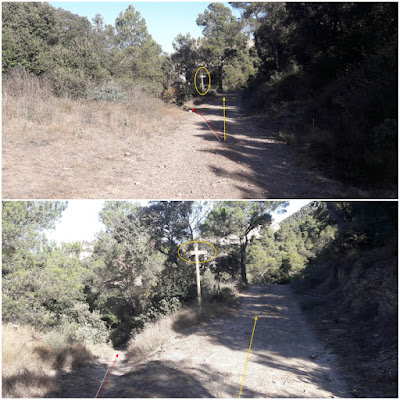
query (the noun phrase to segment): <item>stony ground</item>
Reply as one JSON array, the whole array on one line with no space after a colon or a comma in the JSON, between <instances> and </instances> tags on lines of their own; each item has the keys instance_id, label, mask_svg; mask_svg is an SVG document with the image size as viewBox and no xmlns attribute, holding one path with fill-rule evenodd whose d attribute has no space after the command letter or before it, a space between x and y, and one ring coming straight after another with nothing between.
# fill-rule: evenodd
<instances>
[{"instance_id":1,"label":"stony ground","mask_svg":"<svg viewBox=\"0 0 400 400\"><path fill-rule=\"evenodd\" d=\"M298 397L311 398L346 397L350 396L343 377L338 371L337 361L334 355L318 341L309 327L289 287L280 285L252 286L242 296L241 305L234 313L220 317L176 335L160 349L149 356L144 362L134 365L126 358L124 352L119 352L119 357L112 371L101 397L215 397L219 398L238 397L242 379L251 336L256 315L257 322L242 391L242 397ZM59 397L95 397L108 365L99 365L59 376L61 391L50 395Z\"/></svg>"}]
</instances>

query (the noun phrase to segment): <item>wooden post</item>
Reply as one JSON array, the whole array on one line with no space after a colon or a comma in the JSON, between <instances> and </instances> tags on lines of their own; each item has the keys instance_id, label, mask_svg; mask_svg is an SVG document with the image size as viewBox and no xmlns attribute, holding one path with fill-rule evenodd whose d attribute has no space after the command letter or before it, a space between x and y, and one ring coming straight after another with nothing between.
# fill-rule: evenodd
<instances>
[{"instance_id":1,"label":"wooden post","mask_svg":"<svg viewBox=\"0 0 400 400\"><path fill-rule=\"evenodd\" d=\"M200 309L201 307L201 292L200 275L199 264L200 264L198 256L202 254L207 254L207 251L200 251L198 248L198 243L194 243L194 251L190 252L191 255L195 255L196 271L197 289L198 301L198 305Z\"/></svg>"},{"instance_id":2,"label":"wooden post","mask_svg":"<svg viewBox=\"0 0 400 400\"><path fill-rule=\"evenodd\" d=\"M200 75L201 83L201 93L204 93L205 92L204 85L204 79L206 76L202 74Z\"/></svg>"}]
</instances>

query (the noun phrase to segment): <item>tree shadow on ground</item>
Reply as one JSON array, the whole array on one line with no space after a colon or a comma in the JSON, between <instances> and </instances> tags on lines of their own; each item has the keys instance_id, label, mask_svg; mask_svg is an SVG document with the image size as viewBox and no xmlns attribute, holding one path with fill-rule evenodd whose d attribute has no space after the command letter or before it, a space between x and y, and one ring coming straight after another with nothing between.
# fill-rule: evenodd
<instances>
[{"instance_id":1,"label":"tree shadow on ground","mask_svg":"<svg viewBox=\"0 0 400 400\"><path fill-rule=\"evenodd\" d=\"M243 355L243 365L244 365L253 330L255 318L257 315L257 322L251 349L251 362L266 367L270 371L283 371L280 376L289 375L297 381L317 388L325 390L339 397L348 397L348 393L344 386L337 386L333 378L332 364L326 360L326 355L313 354L315 350L313 342L309 340L311 334L304 322L292 321L289 308L281 304L286 300L278 294L264 294L260 293L246 296L239 308L229 315L218 317L209 321L197 330L192 329L180 333L186 335L196 334L209 340L210 345L214 344L221 345L235 351L241 351ZM276 382L276 385L282 385L279 389L280 397L311 397L305 389L303 394L297 391L294 393L285 382ZM251 393L244 388L242 397L252 397ZM270 396L277 397L271 389Z\"/></svg>"},{"instance_id":2,"label":"tree shadow on ground","mask_svg":"<svg viewBox=\"0 0 400 400\"><path fill-rule=\"evenodd\" d=\"M255 390L245 385L242 393L243 397L275 397L278 392L280 397L315 397L309 390L325 390L335 396L346 398L347 394L341 386L336 386L332 373L331 365L323 356L320 360L318 354L312 355L315 350L313 340L310 340L310 333L303 319L293 317L301 309L295 307L294 300L287 297L277 285L267 290L265 286L259 285L243 293L243 298L240 307L230 314L215 318L184 331L179 330L182 340L191 335L196 335L202 344L209 343L210 349L214 344L242 353L244 366L256 315L257 324L253 340L248 375L252 376L251 368L256 364L265 369L265 382L260 382ZM127 363L119 365L111 373L101 397L116 398L145 398L150 397L173 398L193 398L218 396L218 387L222 388L224 394L228 393L230 397L237 397L239 384L230 386L229 382L237 382L234 370L218 369L219 362L230 364L230 360L220 359L215 361L215 365L206 362L190 363L190 354L184 354L175 358L173 350L168 353L171 359L148 361L138 365ZM45 397L66 397L87 398L95 396L107 371L107 365L97 364L87 368L56 374L61 389L49 392ZM274 370L279 377L275 383L274 379ZM183 359L187 366L183 370ZM298 382L293 387L293 381Z\"/></svg>"},{"instance_id":3,"label":"tree shadow on ground","mask_svg":"<svg viewBox=\"0 0 400 400\"><path fill-rule=\"evenodd\" d=\"M29 371L23 371L11 376L3 376L2 381L2 397L9 398L39 397L46 396L46 394L55 390L56 386L56 377L48 375L44 373L36 373Z\"/></svg>"},{"instance_id":4,"label":"tree shadow on ground","mask_svg":"<svg viewBox=\"0 0 400 400\"><path fill-rule=\"evenodd\" d=\"M30 351L37 357L38 367L30 365L26 365L16 374L9 376L3 374L2 385L3 393L3 397L17 397L21 398L40 397L59 397L60 378L69 375L65 370L71 370L78 375L82 375L82 371L87 371L96 365L102 368L101 364L96 363L92 354L87 350L83 344L77 343L71 343L67 346L57 352L40 344L33 347ZM89 397L93 397L94 393L90 393ZM80 397L75 395L69 397Z\"/></svg>"},{"instance_id":5,"label":"tree shadow on ground","mask_svg":"<svg viewBox=\"0 0 400 400\"><path fill-rule=\"evenodd\" d=\"M132 365L132 372L121 374L115 371L111 373L101 394L101 398L210 398L213 394L207 389L207 385L215 381L223 382L228 377L219 373L217 369L212 369L207 365L196 368L190 368L183 372L180 363L171 361L166 362L156 361L151 361L136 367ZM68 373L58 374L60 389L51 391L44 396L48 398L52 397L59 398L94 398L101 385L108 367L104 365L95 376L92 371L84 369L72 371ZM237 386L224 385L224 391L229 390L233 397L237 396ZM249 397L261 397L260 393L249 391Z\"/></svg>"},{"instance_id":6,"label":"tree shadow on ground","mask_svg":"<svg viewBox=\"0 0 400 400\"><path fill-rule=\"evenodd\" d=\"M50 398L94 398L99 389L99 388L109 366L98 362L93 362L85 367L78 368L67 371L62 370L58 371L55 378L57 384L56 388L49 392L43 397Z\"/></svg>"},{"instance_id":7,"label":"tree shadow on ground","mask_svg":"<svg viewBox=\"0 0 400 400\"><path fill-rule=\"evenodd\" d=\"M189 368L183 373L180 362L167 361L151 361L136 368L133 372L125 374L117 381L115 381L115 391L112 384L108 389L108 392L103 397L120 397L124 398L129 397L133 398L144 397L185 398L199 398L203 397L208 398L213 397L207 386L213 382L223 382L227 380L227 376L224 376L216 370L207 365L195 368ZM236 397L238 388L224 384L224 391L228 390L232 397ZM255 397L260 397L260 393L251 391L250 396ZM124 390L118 390L118 386L123 386Z\"/></svg>"},{"instance_id":8,"label":"tree shadow on ground","mask_svg":"<svg viewBox=\"0 0 400 400\"><path fill-rule=\"evenodd\" d=\"M345 198L349 197L358 198L367 196L361 190L351 187L345 187L339 180L332 186L332 181L322 175L320 169L316 170L316 174L300 166L301 162L299 154L282 141L275 133L253 119L241 116L238 106L232 110L227 110L226 118L227 140L220 141L216 148L199 150L203 152L217 154L239 164L244 164L248 167L249 171L232 172L218 165L209 165L210 171L217 176L226 177L238 181L237 188L242 191L244 198L249 198L255 195L262 198L269 197L325 198L330 197ZM217 108L213 108L206 104L194 109L204 116L214 129L223 136L224 127L222 116L222 100L215 102L211 102L210 106L221 106ZM207 142L216 141L217 139L200 115L196 123L202 133L197 135ZM234 104L239 102L239 94L233 94L231 100ZM248 186L256 186L256 190Z\"/></svg>"}]
</instances>

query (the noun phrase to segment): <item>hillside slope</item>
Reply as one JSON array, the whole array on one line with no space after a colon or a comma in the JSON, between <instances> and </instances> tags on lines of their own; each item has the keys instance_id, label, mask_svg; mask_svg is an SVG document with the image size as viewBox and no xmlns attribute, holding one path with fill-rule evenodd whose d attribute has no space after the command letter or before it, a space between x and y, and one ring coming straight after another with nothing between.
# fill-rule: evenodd
<instances>
[{"instance_id":1,"label":"hillside slope","mask_svg":"<svg viewBox=\"0 0 400 400\"><path fill-rule=\"evenodd\" d=\"M397 239L384 246L356 252L338 258L325 256L318 259L313 268L306 272L308 276L300 295L302 306L311 322L318 331L320 338L340 356L350 378L349 383L352 388L352 394L356 397L396 397L398 392L398 288L397 284L398 276Z\"/></svg>"}]
</instances>

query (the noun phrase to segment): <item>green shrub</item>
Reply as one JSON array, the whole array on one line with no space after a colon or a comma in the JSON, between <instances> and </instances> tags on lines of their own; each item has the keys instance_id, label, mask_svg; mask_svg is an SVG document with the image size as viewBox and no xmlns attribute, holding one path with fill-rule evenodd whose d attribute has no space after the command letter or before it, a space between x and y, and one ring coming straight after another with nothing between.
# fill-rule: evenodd
<instances>
[{"instance_id":1,"label":"green shrub","mask_svg":"<svg viewBox=\"0 0 400 400\"><path fill-rule=\"evenodd\" d=\"M232 286L225 286L221 288L214 294L212 299L218 302L219 302L223 303L227 305L231 305L235 302L236 298L236 292L234 287Z\"/></svg>"},{"instance_id":2,"label":"green shrub","mask_svg":"<svg viewBox=\"0 0 400 400\"><path fill-rule=\"evenodd\" d=\"M201 287L202 295L205 297L212 297L218 290L219 285L217 280L214 274L208 269L206 270L205 270L201 277Z\"/></svg>"},{"instance_id":3,"label":"green shrub","mask_svg":"<svg viewBox=\"0 0 400 400\"><path fill-rule=\"evenodd\" d=\"M240 249L234 248L229 250L228 254L224 254L215 258L215 271L218 276L221 276L222 273L226 278L226 274L229 274L231 280L235 280L239 278L240 272Z\"/></svg>"},{"instance_id":4,"label":"green shrub","mask_svg":"<svg viewBox=\"0 0 400 400\"><path fill-rule=\"evenodd\" d=\"M55 94L60 96L65 95L77 98L78 97L86 97L87 90L88 78L84 76L82 72L75 72L66 68L62 67L57 67L52 70L47 72L45 75L46 79L50 82Z\"/></svg>"},{"instance_id":5,"label":"green shrub","mask_svg":"<svg viewBox=\"0 0 400 400\"><path fill-rule=\"evenodd\" d=\"M97 310L91 312L87 303L76 303L73 307L69 312L68 319L74 324L76 324L77 328L75 332L75 338L81 340L86 340L90 341L94 343L105 343L108 338L108 331L105 323L100 317L100 312Z\"/></svg>"},{"instance_id":6,"label":"green shrub","mask_svg":"<svg viewBox=\"0 0 400 400\"><path fill-rule=\"evenodd\" d=\"M177 89L176 94L176 101L177 105L181 105L193 98L194 92L193 94L193 89L189 86L185 84L181 84Z\"/></svg>"},{"instance_id":7,"label":"green shrub","mask_svg":"<svg viewBox=\"0 0 400 400\"><path fill-rule=\"evenodd\" d=\"M129 318L125 321L118 323L115 329L112 330L110 334L110 339L115 347L123 344L127 342L132 334L135 334L141 331L147 322L147 319L144 315L139 317L135 317Z\"/></svg>"},{"instance_id":8,"label":"green shrub","mask_svg":"<svg viewBox=\"0 0 400 400\"><path fill-rule=\"evenodd\" d=\"M54 328L46 335L46 339L51 347L52 347L56 350L61 348L75 340L84 341L88 341L94 343L105 343L108 338L108 331L104 322L100 317L100 312L97 310L90 312L88 303L76 303L68 313L68 315L63 314L58 324L55 328Z\"/></svg>"},{"instance_id":9,"label":"green shrub","mask_svg":"<svg viewBox=\"0 0 400 400\"><path fill-rule=\"evenodd\" d=\"M182 308L182 304L178 297L173 297L171 298L166 298L162 299L154 305L148 309L144 317L146 322L151 321L158 319L163 316L174 312L179 310Z\"/></svg>"},{"instance_id":10,"label":"green shrub","mask_svg":"<svg viewBox=\"0 0 400 400\"><path fill-rule=\"evenodd\" d=\"M115 103L122 101L126 99L125 93L121 91L118 87L114 86L103 86L99 87L95 87L87 91L87 97L89 100L100 101L109 101Z\"/></svg>"},{"instance_id":11,"label":"green shrub","mask_svg":"<svg viewBox=\"0 0 400 400\"><path fill-rule=\"evenodd\" d=\"M52 329L45 335L45 339L48 345L56 352L60 351L73 342L75 340L76 326L66 321L57 327Z\"/></svg>"}]
</instances>

